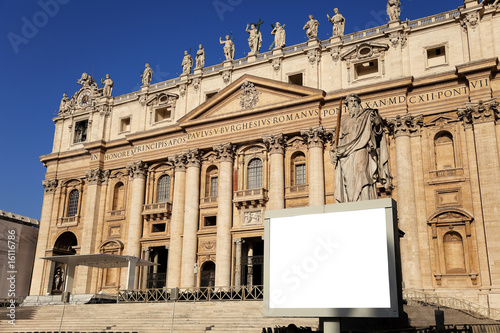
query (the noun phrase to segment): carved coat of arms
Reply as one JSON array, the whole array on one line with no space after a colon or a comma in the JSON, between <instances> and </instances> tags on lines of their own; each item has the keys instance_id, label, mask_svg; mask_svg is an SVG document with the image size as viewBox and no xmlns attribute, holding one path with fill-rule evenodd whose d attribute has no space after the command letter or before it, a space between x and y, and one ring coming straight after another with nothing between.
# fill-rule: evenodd
<instances>
[{"instance_id":1,"label":"carved coat of arms","mask_svg":"<svg viewBox=\"0 0 500 333\"><path fill-rule=\"evenodd\" d=\"M249 109L254 108L257 103L259 99L258 94L259 96L259 93L256 89L253 83L247 81L242 84L241 89L240 104L243 109Z\"/></svg>"}]
</instances>

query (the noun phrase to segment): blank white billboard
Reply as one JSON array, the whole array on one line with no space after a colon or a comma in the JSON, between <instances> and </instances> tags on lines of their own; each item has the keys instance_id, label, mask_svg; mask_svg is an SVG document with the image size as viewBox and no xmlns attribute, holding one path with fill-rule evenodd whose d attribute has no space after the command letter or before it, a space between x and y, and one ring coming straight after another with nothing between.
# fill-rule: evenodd
<instances>
[{"instance_id":1,"label":"blank white billboard","mask_svg":"<svg viewBox=\"0 0 500 333\"><path fill-rule=\"evenodd\" d=\"M264 314L269 316L278 315L327 317L397 317L399 307L395 258L395 232L392 199L368 201L364 203L340 204L291 210L270 211L266 213L265 260L265 297Z\"/></svg>"}]
</instances>

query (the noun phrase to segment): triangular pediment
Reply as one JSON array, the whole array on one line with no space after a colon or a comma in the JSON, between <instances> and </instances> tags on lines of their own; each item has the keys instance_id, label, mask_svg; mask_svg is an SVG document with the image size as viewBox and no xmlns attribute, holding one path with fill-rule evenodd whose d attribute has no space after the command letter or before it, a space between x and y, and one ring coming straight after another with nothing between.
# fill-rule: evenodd
<instances>
[{"instance_id":1,"label":"triangular pediment","mask_svg":"<svg viewBox=\"0 0 500 333\"><path fill-rule=\"evenodd\" d=\"M319 99L325 96L325 92L321 90L273 80L258 77L250 75L244 75L219 92L214 96L187 114L179 120L179 124L183 124L207 120L215 120L254 113L276 108L284 108L309 101L315 97Z\"/></svg>"},{"instance_id":2,"label":"triangular pediment","mask_svg":"<svg viewBox=\"0 0 500 333\"><path fill-rule=\"evenodd\" d=\"M458 118L457 117L453 118L448 116L438 115L428 120L424 125L425 126L435 126L442 127L452 122L454 122L458 120Z\"/></svg>"}]
</instances>

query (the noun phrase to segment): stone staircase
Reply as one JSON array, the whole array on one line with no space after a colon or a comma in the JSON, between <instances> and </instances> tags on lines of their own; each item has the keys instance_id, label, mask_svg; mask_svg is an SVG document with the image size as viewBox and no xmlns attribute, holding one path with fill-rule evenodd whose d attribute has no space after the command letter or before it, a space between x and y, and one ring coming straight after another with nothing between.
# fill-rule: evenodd
<instances>
[{"instance_id":1,"label":"stone staircase","mask_svg":"<svg viewBox=\"0 0 500 333\"><path fill-rule=\"evenodd\" d=\"M318 329L318 318L266 318L262 316L263 301L219 301L217 302L187 302L165 303L130 303L108 304L54 305L23 307L16 307L16 315L15 326L9 324L7 314L9 310L0 307L0 332L116 332L161 333L176 332L195 333L206 332L261 333L263 327L287 326L292 323L298 326L310 326L314 331Z\"/></svg>"}]
</instances>

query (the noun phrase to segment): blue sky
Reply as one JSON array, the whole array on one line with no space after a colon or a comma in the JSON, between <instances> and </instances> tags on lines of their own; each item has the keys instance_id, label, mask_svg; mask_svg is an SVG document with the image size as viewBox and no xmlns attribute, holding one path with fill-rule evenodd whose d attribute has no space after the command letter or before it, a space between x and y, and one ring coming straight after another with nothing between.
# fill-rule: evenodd
<instances>
[{"instance_id":1,"label":"blue sky","mask_svg":"<svg viewBox=\"0 0 500 333\"><path fill-rule=\"evenodd\" d=\"M204 44L207 67L224 61L223 51L218 39L232 32L235 40L236 59L245 57L249 50L245 30L246 24L263 20L261 31L263 35L262 52L267 51L272 41L270 24L278 21L286 26L288 46L306 41L303 26L311 13L320 23L318 38L324 40L329 39L332 29L325 12L332 14L336 6L346 19L346 34L385 24L387 20L385 12L386 0L330 1L308 0L268 1L252 0L206 0L176 1L125 0L0 0L0 143L1 147L0 178L0 209L39 219L41 214L45 168L38 157L51 152L54 129L53 117L57 111L63 93L67 92L70 97L79 87L76 82L84 71L90 74L98 81L108 73L114 81L113 97L139 90L140 75L147 61L154 70L153 83L177 77L182 72L180 64L185 50L192 50L193 58L199 43ZM402 20L420 18L458 8L463 4L463 0L402 0Z\"/></svg>"}]
</instances>

